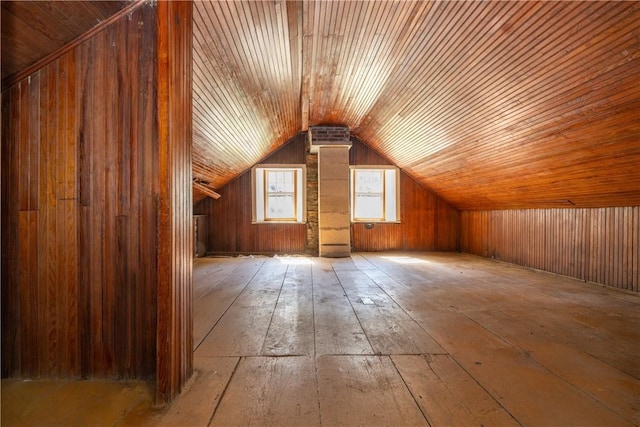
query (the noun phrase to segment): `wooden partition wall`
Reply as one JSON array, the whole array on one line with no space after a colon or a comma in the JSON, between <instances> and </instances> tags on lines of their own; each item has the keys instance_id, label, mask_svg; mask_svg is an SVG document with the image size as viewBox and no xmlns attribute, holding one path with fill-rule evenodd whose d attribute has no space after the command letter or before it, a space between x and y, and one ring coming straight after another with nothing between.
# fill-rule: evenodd
<instances>
[{"instance_id":1,"label":"wooden partition wall","mask_svg":"<svg viewBox=\"0 0 640 427\"><path fill-rule=\"evenodd\" d=\"M195 213L207 215L209 222L208 228L207 251L217 253L278 253L282 254L305 253L306 233L306 224L252 224L252 204L251 173L248 171L218 190L222 197L217 200L208 198L199 203L194 209ZM304 135L298 135L270 156L261 162L267 164L306 164Z\"/></svg>"},{"instance_id":2,"label":"wooden partition wall","mask_svg":"<svg viewBox=\"0 0 640 427\"><path fill-rule=\"evenodd\" d=\"M400 180L401 195L400 199L401 209L401 224L375 224L372 229L367 229L363 223L352 224L352 244L356 251L382 251L391 250L424 251L434 250L441 251L454 251L458 249L459 231L459 212L453 207L405 173L401 171ZM350 152L350 165L387 165L392 163L366 145L355 139Z\"/></svg>"},{"instance_id":3,"label":"wooden partition wall","mask_svg":"<svg viewBox=\"0 0 640 427\"><path fill-rule=\"evenodd\" d=\"M158 309L157 342L156 399L158 403L169 401L179 392L193 371L192 296L193 220L191 151L192 145L192 2L188 1L157 2L158 14L158 87L157 100L158 116L159 217L158 231L159 235L158 256L158 290L157 295Z\"/></svg>"},{"instance_id":4,"label":"wooden partition wall","mask_svg":"<svg viewBox=\"0 0 640 427\"><path fill-rule=\"evenodd\" d=\"M632 291L640 292L640 207L620 207L621 208L512 210L502 211L465 211L461 213L461 242L463 251L486 257L491 257L513 263Z\"/></svg>"},{"instance_id":5,"label":"wooden partition wall","mask_svg":"<svg viewBox=\"0 0 640 427\"><path fill-rule=\"evenodd\" d=\"M191 3L150 2L142 5L22 79L2 93L2 376L32 378L126 378L157 379L159 402L170 399L191 372L190 305L192 241L191 236L191 212L190 125Z\"/></svg>"},{"instance_id":6,"label":"wooden partition wall","mask_svg":"<svg viewBox=\"0 0 640 427\"><path fill-rule=\"evenodd\" d=\"M402 220L400 224L376 224L373 229L366 229L363 224L351 224L351 244L355 251L417 250L435 250L450 251L458 249L459 231L459 214L457 210L401 171L401 210ZM306 224L251 224L251 176L249 171L219 190L222 196L219 200L205 199L195 207L195 213L207 215L209 219L208 251L219 253L305 253ZM306 146L304 135L299 135L262 162L272 164L305 164ZM390 162L355 138L350 153L350 165L389 165Z\"/></svg>"}]
</instances>

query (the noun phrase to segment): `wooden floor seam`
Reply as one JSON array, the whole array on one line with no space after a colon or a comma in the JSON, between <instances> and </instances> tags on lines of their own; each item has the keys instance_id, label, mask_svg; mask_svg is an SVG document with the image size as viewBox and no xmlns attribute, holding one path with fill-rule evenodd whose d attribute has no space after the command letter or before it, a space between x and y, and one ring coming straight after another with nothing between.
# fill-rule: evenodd
<instances>
[{"instance_id":1,"label":"wooden floor seam","mask_svg":"<svg viewBox=\"0 0 640 427\"><path fill-rule=\"evenodd\" d=\"M2 425L48 425L62 422L69 425L105 425L216 426L220 425L301 426L390 425L394 426L539 425L632 426L640 423L640 296L468 255L453 253L357 253L348 258L334 259L291 257L202 258L194 262L194 379L169 408L152 409L152 385L115 383L103 393L89 382L46 383L5 380L2 384ZM65 412L63 400L77 403Z\"/></svg>"}]
</instances>

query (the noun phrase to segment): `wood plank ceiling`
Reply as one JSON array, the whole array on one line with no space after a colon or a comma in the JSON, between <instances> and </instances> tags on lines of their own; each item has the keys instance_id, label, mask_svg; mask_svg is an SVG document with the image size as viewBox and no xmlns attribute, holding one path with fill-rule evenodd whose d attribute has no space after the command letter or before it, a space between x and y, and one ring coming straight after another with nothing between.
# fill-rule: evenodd
<instances>
[{"instance_id":1,"label":"wood plank ceiling","mask_svg":"<svg viewBox=\"0 0 640 427\"><path fill-rule=\"evenodd\" d=\"M194 4L194 176L219 188L309 125L332 123L348 126L355 134L460 209L640 205L640 2L425 2L308 1L202 2Z\"/></svg>"},{"instance_id":2,"label":"wood plank ceiling","mask_svg":"<svg viewBox=\"0 0 640 427\"><path fill-rule=\"evenodd\" d=\"M224 185L309 126L320 124L345 124L356 135L459 209L494 209L558 207L640 206L640 2L573 2L317 1L194 1L193 158L194 177L224 195ZM38 12L24 25L45 29L92 23L98 18L85 12L65 16L41 11L45 6L31 2L2 2L3 78L26 64L30 48L19 33L28 29L6 28L5 13L21 8ZM97 2L62 2L75 5L71 9L110 7ZM5 70L5 58L10 58L15 68ZM205 196L194 191L194 201ZM116 10L123 2L112 2Z\"/></svg>"}]
</instances>

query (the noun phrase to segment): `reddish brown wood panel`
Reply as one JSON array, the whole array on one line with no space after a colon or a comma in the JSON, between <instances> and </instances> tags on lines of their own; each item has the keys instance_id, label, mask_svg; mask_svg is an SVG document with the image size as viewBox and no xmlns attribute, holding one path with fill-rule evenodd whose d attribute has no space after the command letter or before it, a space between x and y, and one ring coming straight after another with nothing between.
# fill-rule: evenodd
<instances>
[{"instance_id":1,"label":"reddish brown wood panel","mask_svg":"<svg viewBox=\"0 0 640 427\"><path fill-rule=\"evenodd\" d=\"M2 172L2 257L2 372L3 376L44 377L154 378L156 365L156 322L158 222L158 155L155 108L156 56L156 14L154 6L142 6L3 93Z\"/></svg>"},{"instance_id":2,"label":"reddish brown wood panel","mask_svg":"<svg viewBox=\"0 0 640 427\"><path fill-rule=\"evenodd\" d=\"M636 206L640 204L639 136L640 96L640 9L637 2L587 1L354 1L224 2L207 0L195 2L194 25L194 172L218 189L296 133L318 124L341 124L459 210Z\"/></svg>"},{"instance_id":3,"label":"reddish brown wood panel","mask_svg":"<svg viewBox=\"0 0 640 427\"><path fill-rule=\"evenodd\" d=\"M158 12L158 101L158 145L159 189L158 298L156 400L158 404L170 401L182 388L193 371L192 296L192 268L193 248L191 156L192 130L191 124L192 110L191 68L192 60L192 2L158 2Z\"/></svg>"},{"instance_id":4,"label":"reddish brown wood panel","mask_svg":"<svg viewBox=\"0 0 640 427\"><path fill-rule=\"evenodd\" d=\"M398 224L376 224L372 230L366 230L363 224L353 224L352 229L352 246L358 251L411 250L456 250L458 246L459 212L407 175L401 172L401 195L402 222ZM220 190L222 197L218 200L207 199L195 207L197 213L208 215L209 219L208 251L226 253L305 253L306 224L251 224L251 175L247 172ZM264 163L305 164L306 142L302 133L262 162ZM389 165L389 161L360 141L354 140L350 153L350 164Z\"/></svg>"},{"instance_id":5,"label":"reddish brown wood panel","mask_svg":"<svg viewBox=\"0 0 640 427\"><path fill-rule=\"evenodd\" d=\"M29 66L62 47L123 8L130 2L127 1L55 1L26 2L22 1L1 1L0 6L2 23L1 27L2 41L2 79L22 71Z\"/></svg>"},{"instance_id":6,"label":"reddish brown wood panel","mask_svg":"<svg viewBox=\"0 0 640 427\"><path fill-rule=\"evenodd\" d=\"M405 173L401 172L400 186L401 222L396 224L376 223L372 229L366 229L363 223L352 223L352 245L355 251L416 250L435 250L452 251L458 249L459 214L457 210ZM350 164L355 165L387 165L392 163L365 144L355 139L350 152Z\"/></svg>"},{"instance_id":7,"label":"reddish brown wood panel","mask_svg":"<svg viewBox=\"0 0 640 427\"><path fill-rule=\"evenodd\" d=\"M617 208L480 211L465 211L461 213L461 245L463 251L576 278L636 292L640 291L640 207L621 207Z\"/></svg>"},{"instance_id":8,"label":"reddish brown wood panel","mask_svg":"<svg viewBox=\"0 0 640 427\"><path fill-rule=\"evenodd\" d=\"M249 170L219 190L222 198L215 200L208 198L195 207L196 213L208 215L209 225L208 251L222 253L305 253L306 224L252 224L252 202L251 175ZM267 164L305 164L306 142L303 134L295 137L280 149L261 162Z\"/></svg>"}]
</instances>

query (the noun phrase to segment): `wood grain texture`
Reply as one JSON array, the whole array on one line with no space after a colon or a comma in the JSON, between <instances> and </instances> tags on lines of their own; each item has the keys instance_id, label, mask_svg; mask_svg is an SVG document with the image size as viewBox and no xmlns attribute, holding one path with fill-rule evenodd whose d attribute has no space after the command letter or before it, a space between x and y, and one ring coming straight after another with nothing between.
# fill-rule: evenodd
<instances>
[{"instance_id":1,"label":"wood grain texture","mask_svg":"<svg viewBox=\"0 0 640 427\"><path fill-rule=\"evenodd\" d=\"M465 211L461 213L461 246L463 251L482 256L489 257L521 265L636 292L640 291L640 219L640 207L622 207L618 208L485 211Z\"/></svg>"},{"instance_id":2,"label":"wood grain texture","mask_svg":"<svg viewBox=\"0 0 640 427\"><path fill-rule=\"evenodd\" d=\"M559 2L537 1L517 2L335 1L204 1L193 2L193 175L217 191L311 125L341 124L457 209L470 210L576 207L640 206L640 150L638 146L640 105L640 8L636 2ZM3 80L6 60L31 56L33 50L56 47L69 32L82 31L122 7L123 2L2 2ZM196 190L194 201L205 196Z\"/></svg>"},{"instance_id":3,"label":"wood grain texture","mask_svg":"<svg viewBox=\"0 0 640 427\"><path fill-rule=\"evenodd\" d=\"M357 251L414 250L457 250L458 243L459 214L457 210L407 175L401 172L401 214L402 220L400 224L376 224L372 230L366 230L364 224L352 224L352 247ZM209 221L209 231L208 250L212 252L229 253L302 253L306 251L305 242L308 224L251 224L251 172L247 172L220 190L222 197L217 200L204 200L194 208L195 213L208 215ZM305 164L306 144L304 134L300 134L262 162L270 164ZM350 165L389 165L389 161L359 140L354 140L350 153Z\"/></svg>"},{"instance_id":4,"label":"wood grain texture","mask_svg":"<svg viewBox=\"0 0 640 427\"><path fill-rule=\"evenodd\" d=\"M245 425L276 426L306 426L319 425L320 417L320 409L317 402L318 390L315 373L314 357L299 357L254 357L241 359L210 422L211 426L241 426Z\"/></svg>"},{"instance_id":5,"label":"wood grain texture","mask_svg":"<svg viewBox=\"0 0 640 427\"><path fill-rule=\"evenodd\" d=\"M195 213L208 215L209 226L208 251L222 253L305 253L306 224L252 224L252 202L251 178L250 171L243 174L220 190L221 198L217 200L206 199L194 208ZM281 149L261 162L270 164L305 164L305 140L303 135L298 135Z\"/></svg>"},{"instance_id":6,"label":"wood grain texture","mask_svg":"<svg viewBox=\"0 0 640 427\"><path fill-rule=\"evenodd\" d=\"M23 361L20 365L3 358L3 368L25 377L133 377L152 378L155 374L155 339L143 331L155 330L155 316L146 317L140 305L155 308L155 274L143 275L144 269L155 265L155 249L137 250L141 234L156 224L152 187L154 172L153 162L145 160L145 151L153 151L153 89L154 63L143 60L154 56L154 9L145 7L135 12L135 19L149 25L137 26L127 19L121 20L8 90L13 96L2 95L5 106L16 113L10 120L12 132L3 132L3 147L16 147L15 164L10 163L10 152L3 153L3 168L20 175L4 177L10 186L5 193L9 202L3 205L3 215L9 220L19 213L20 233L10 237L10 221L3 224L3 246L18 249L19 259L15 267L3 262L16 276L3 281L3 289L19 289L19 317L3 325L3 337L19 324L26 339L20 344L4 347ZM155 242L155 230L146 236Z\"/></svg>"},{"instance_id":7,"label":"wood grain texture","mask_svg":"<svg viewBox=\"0 0 640 427\"><path fill-rule=\"evenodd\" d=\"M60 1L41 1L37 2L3 1L0 6L2 22L1 28L2 44L2 80L24 70L29 66L55 52L67 44L110 17L128 5L129 1L102 1L98 2Z\"/></svg>"},{"instance_id":8,"label":"wood grain texture","mask_svg":"<svg viewBox=\"0 0 640 427\"><path fill-rule=\"evenodd\" d=\"M316 363L319 399L323 423L334 426L365 425L399 425L428 426L429 424L417 406L404 381L388 356L352 356L321 356L317 358Z\"/></svg>"},{"instance_id":9,"label":"wood grain texture","mask_svg":"<svg viewBox=\"0 0 640 427\"><path fill-rule=\"evenodd\" d=\"M363 223L355 223L351 224L352 234L352 245L355 251L417 250L437 250L450 251L458 249L459 211L401 170L400 175L400 198L401 222L390 224L378 223L371 229L367 229ZM392 164L389 160L358 139L354 139L350 154L350 165L387 165Z\"/></svg>"},{"instance_id":10,"label":"wood grain texture","mask_svg":"<svg viewBox=\"0 0 640 427\"><path fill-rule=\"evenodd\" d=\"M157 119L159 190L157 262L158 268L157 298L158 306L156 346L157 350L156 383L156 402L160 404L169 401L180 392L193 371L192 266L193 248L191 156L192 128L191 124L192 112L192 2L159 2L157 6Z\"/></svg>"},{"instance_id":11,"label":"wood grain texture","mask_svg":"<svg viewBox=\"0 0 640 427\"><path fill-rule=\"evenodd\" d=\"M632 206L640 204L638 136L640 48L637 42L640 25L640 9L635 2L378 2L356 1L330 2L307 0L300 2L198 2L195 7L194 172L218 189L297 133L319 124L341 124L403 169L409 175L459 209L481 209Z\"/></svg>"},{"instance_id":12,"label":"wood grain texture","mask_svg":"<svg viewBox=\"0 0 640 427\"><path fill-rule=\"evenodd\" d=\"M191 371L191 258L193 249L191 224L190 117L190 57L191 25L190 2L176 5L182 18L169 34L171 61L160 73L158 62L158 16L155 6L145 4L3 92L2 173L2 299L2 375L32 378L156 378L157 330L165 327L171 352L172 393L178 390ZM172 309L157 314L160 286L164 286L162 304Z\"/></svg>"}]
</instances>

